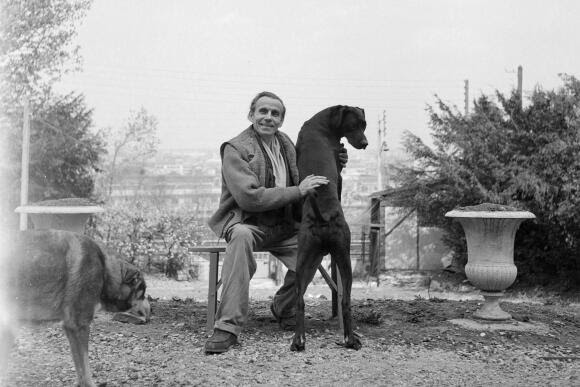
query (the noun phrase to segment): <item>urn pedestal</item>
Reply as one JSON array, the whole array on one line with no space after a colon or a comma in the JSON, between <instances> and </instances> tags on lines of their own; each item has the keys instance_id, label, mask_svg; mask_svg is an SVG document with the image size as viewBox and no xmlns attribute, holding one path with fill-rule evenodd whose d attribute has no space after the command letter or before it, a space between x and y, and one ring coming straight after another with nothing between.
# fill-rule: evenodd
<instances>
[{"instance_id":1,"label":"urn pedestal","mask_svg":"<svg viewBox=\"0 0 580 387\"><path fill-rule=\"evenodd\" d=\"M465 269L466 276L474 286L480 289L485 301L483 306L474 313L474 317L487 320L506 320L511 318L510 314L502 310L499 304L500 298L504 295L503 291L514 283L517 275L517 269L513 261L515 235L519 226L524 220L536 218L532 213L515 209L510 207L488 204L483 204L478 206L459 208L449 212L444 216L456 219L462 226L466 235L468 259Z\"/></svg>"}]
</instances>

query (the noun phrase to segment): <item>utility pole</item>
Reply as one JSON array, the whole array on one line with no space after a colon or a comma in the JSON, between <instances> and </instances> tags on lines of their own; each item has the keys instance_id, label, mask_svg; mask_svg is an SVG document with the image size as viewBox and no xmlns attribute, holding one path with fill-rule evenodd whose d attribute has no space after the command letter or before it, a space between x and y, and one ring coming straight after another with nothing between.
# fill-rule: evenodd
<instances>
[{"instance_id":1,"label":"utility pole","mask_svg":"<svg viewBox=\"0 0 580 387\"><path fill-rule=\"evenodd\" d=\"M30 136L30 113L29 100L24 100L23 117L23 130L22 147L21 170L21 179L20 202L21 207L28 204L29 164ZM20 213L20 230L22 231L28 229L28 219L26 213Z\"/></svg>"},{"instance_id":2,"label":"utility pole","mask_svg":"<svg viewBox=\"0 0 580 387\"><path fill-rule=\"evenodd\" d=\"M467 117L469 113L469 80L467 79L465 80L464 81L464 106L465 116Z\"/></svg>"},{"instance_id":3,"label":"utility pole","mask_svg":"<svg viewBox=\"0 0 580 387\"><path fill-rule=\"evenodd\" d=\"M386 110L383 110L383 140L382 144L385 145L386 145L386 140L385 142L386 136ZM385 147L383 147L383 150L386 151Z\"/></svg>"},{"instance_id":4,"label":"utility pole","mask_svg":"<svg viewBox=\"0 0 580 387\"><path fill-rule=\"evenodd\" d=\"M382 153L388 150L385 139L386 137L386 111L383 109L382 124L381 126L381 120L379 117L378 124L378 147L377 164L378 162L377 169L377 177L378 189L379 191L383 189L382 168L383 163L382 160Z\"/></svg>"},{"instance_id":5,"label":"utility pole","mask_svg":"<svg viewBox=\"0 0 580 387\"><path fill-rule=\"evenodd\" d=\"M518 66L518 70L517 74L518 80L517 92L519 97L520 110L522 109L523 105L523 68L520 64L520 66Z\"/></svg>"},{"instance_id":6,"label":"utility pole","mask_svg":"<svg viewBox=\"0 0 580 387\"><path fill-rule=\"evenodd\" d=\"M381 120L379 117L378 122L378 142L377 163L377 191L379 191L383 188L382 181L382 144L383 140L382 137Z\"/></svg>"}]
</instances>

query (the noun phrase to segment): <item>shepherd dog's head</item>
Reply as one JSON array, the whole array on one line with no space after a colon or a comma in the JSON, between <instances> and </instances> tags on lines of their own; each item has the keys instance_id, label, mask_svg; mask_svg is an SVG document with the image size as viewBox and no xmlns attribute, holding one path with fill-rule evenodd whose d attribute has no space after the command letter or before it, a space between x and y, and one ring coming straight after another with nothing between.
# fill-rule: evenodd
<instances>
[{"instance_id":1,"label":"shepherd dog's head","mask_svg":"<svg viewBox=\"0 0 580 387\"><path fill-rule=\"evenodd\" d=\"M104 309L110 312L121 312L129 310L136 315L144 317L147 322L150 318L151 310L148 300L145 298L146 286L145 280L140 270L133 265L108 254L105 260L106 264L106 277L101 298L101 303Z\"/></svg>"}]
</instances>

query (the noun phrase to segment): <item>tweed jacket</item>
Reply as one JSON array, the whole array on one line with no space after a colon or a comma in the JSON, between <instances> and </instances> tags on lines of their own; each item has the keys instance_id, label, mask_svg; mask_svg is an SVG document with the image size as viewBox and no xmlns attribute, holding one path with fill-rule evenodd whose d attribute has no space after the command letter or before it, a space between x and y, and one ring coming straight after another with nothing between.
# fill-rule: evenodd
<instances>
[{"instance_id":1,"label":"tweed jacket","mask_svg":"<svg viewBox=\"0 0 580 387\"><path fill-rule=\"evenodd\" d=\"M252 125L239 135L221 145L220 152L222 163L222 187L219 207L207 223L219 238L223 238L228 228L234 224L258 217L270 217L291 216L291 211L272 211L289 208L291 204L300 200L301 196L298 186L299 182L298 171L296 164L296 154L294 145L290 139L285 133L279 132L276 135L280 144L286 160L288 175L288 187L266 187L266 157L260 148L259 139ZM269 219L272 224L282 219Z\"/></svg>"}]
</instances>

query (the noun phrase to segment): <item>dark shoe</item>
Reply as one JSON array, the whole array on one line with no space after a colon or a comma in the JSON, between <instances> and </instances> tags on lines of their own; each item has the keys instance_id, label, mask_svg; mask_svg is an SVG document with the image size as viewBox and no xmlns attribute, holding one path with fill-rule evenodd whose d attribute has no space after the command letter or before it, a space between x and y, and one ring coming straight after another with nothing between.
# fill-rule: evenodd
<instances>
[{"instance_id":1,"label":"dark shoe","mask_svg":"<svg viewBox=\"0 0 580 387\"><path fill-rule=\"evenodd\" d=\"M227 352L233 345L237 344L237 336L229 332L221 330L216 328L213 333L211 337L206 341L205 346L205 354L214 354Z\"/></svg>"},{"instance_id":2,"label":"dark shoe","mask_svg":"<svg viewBox=\"0 0 580 387\"><path fill-rule=\"evenodd\" d=\"M285 331L294 331L296 327L296 321L295 316L282 318L276 313L274 308L274 304L271 304L270 307L271 312L274 317L278 323L281 329Z\"/></svg>"}]
</instances>

